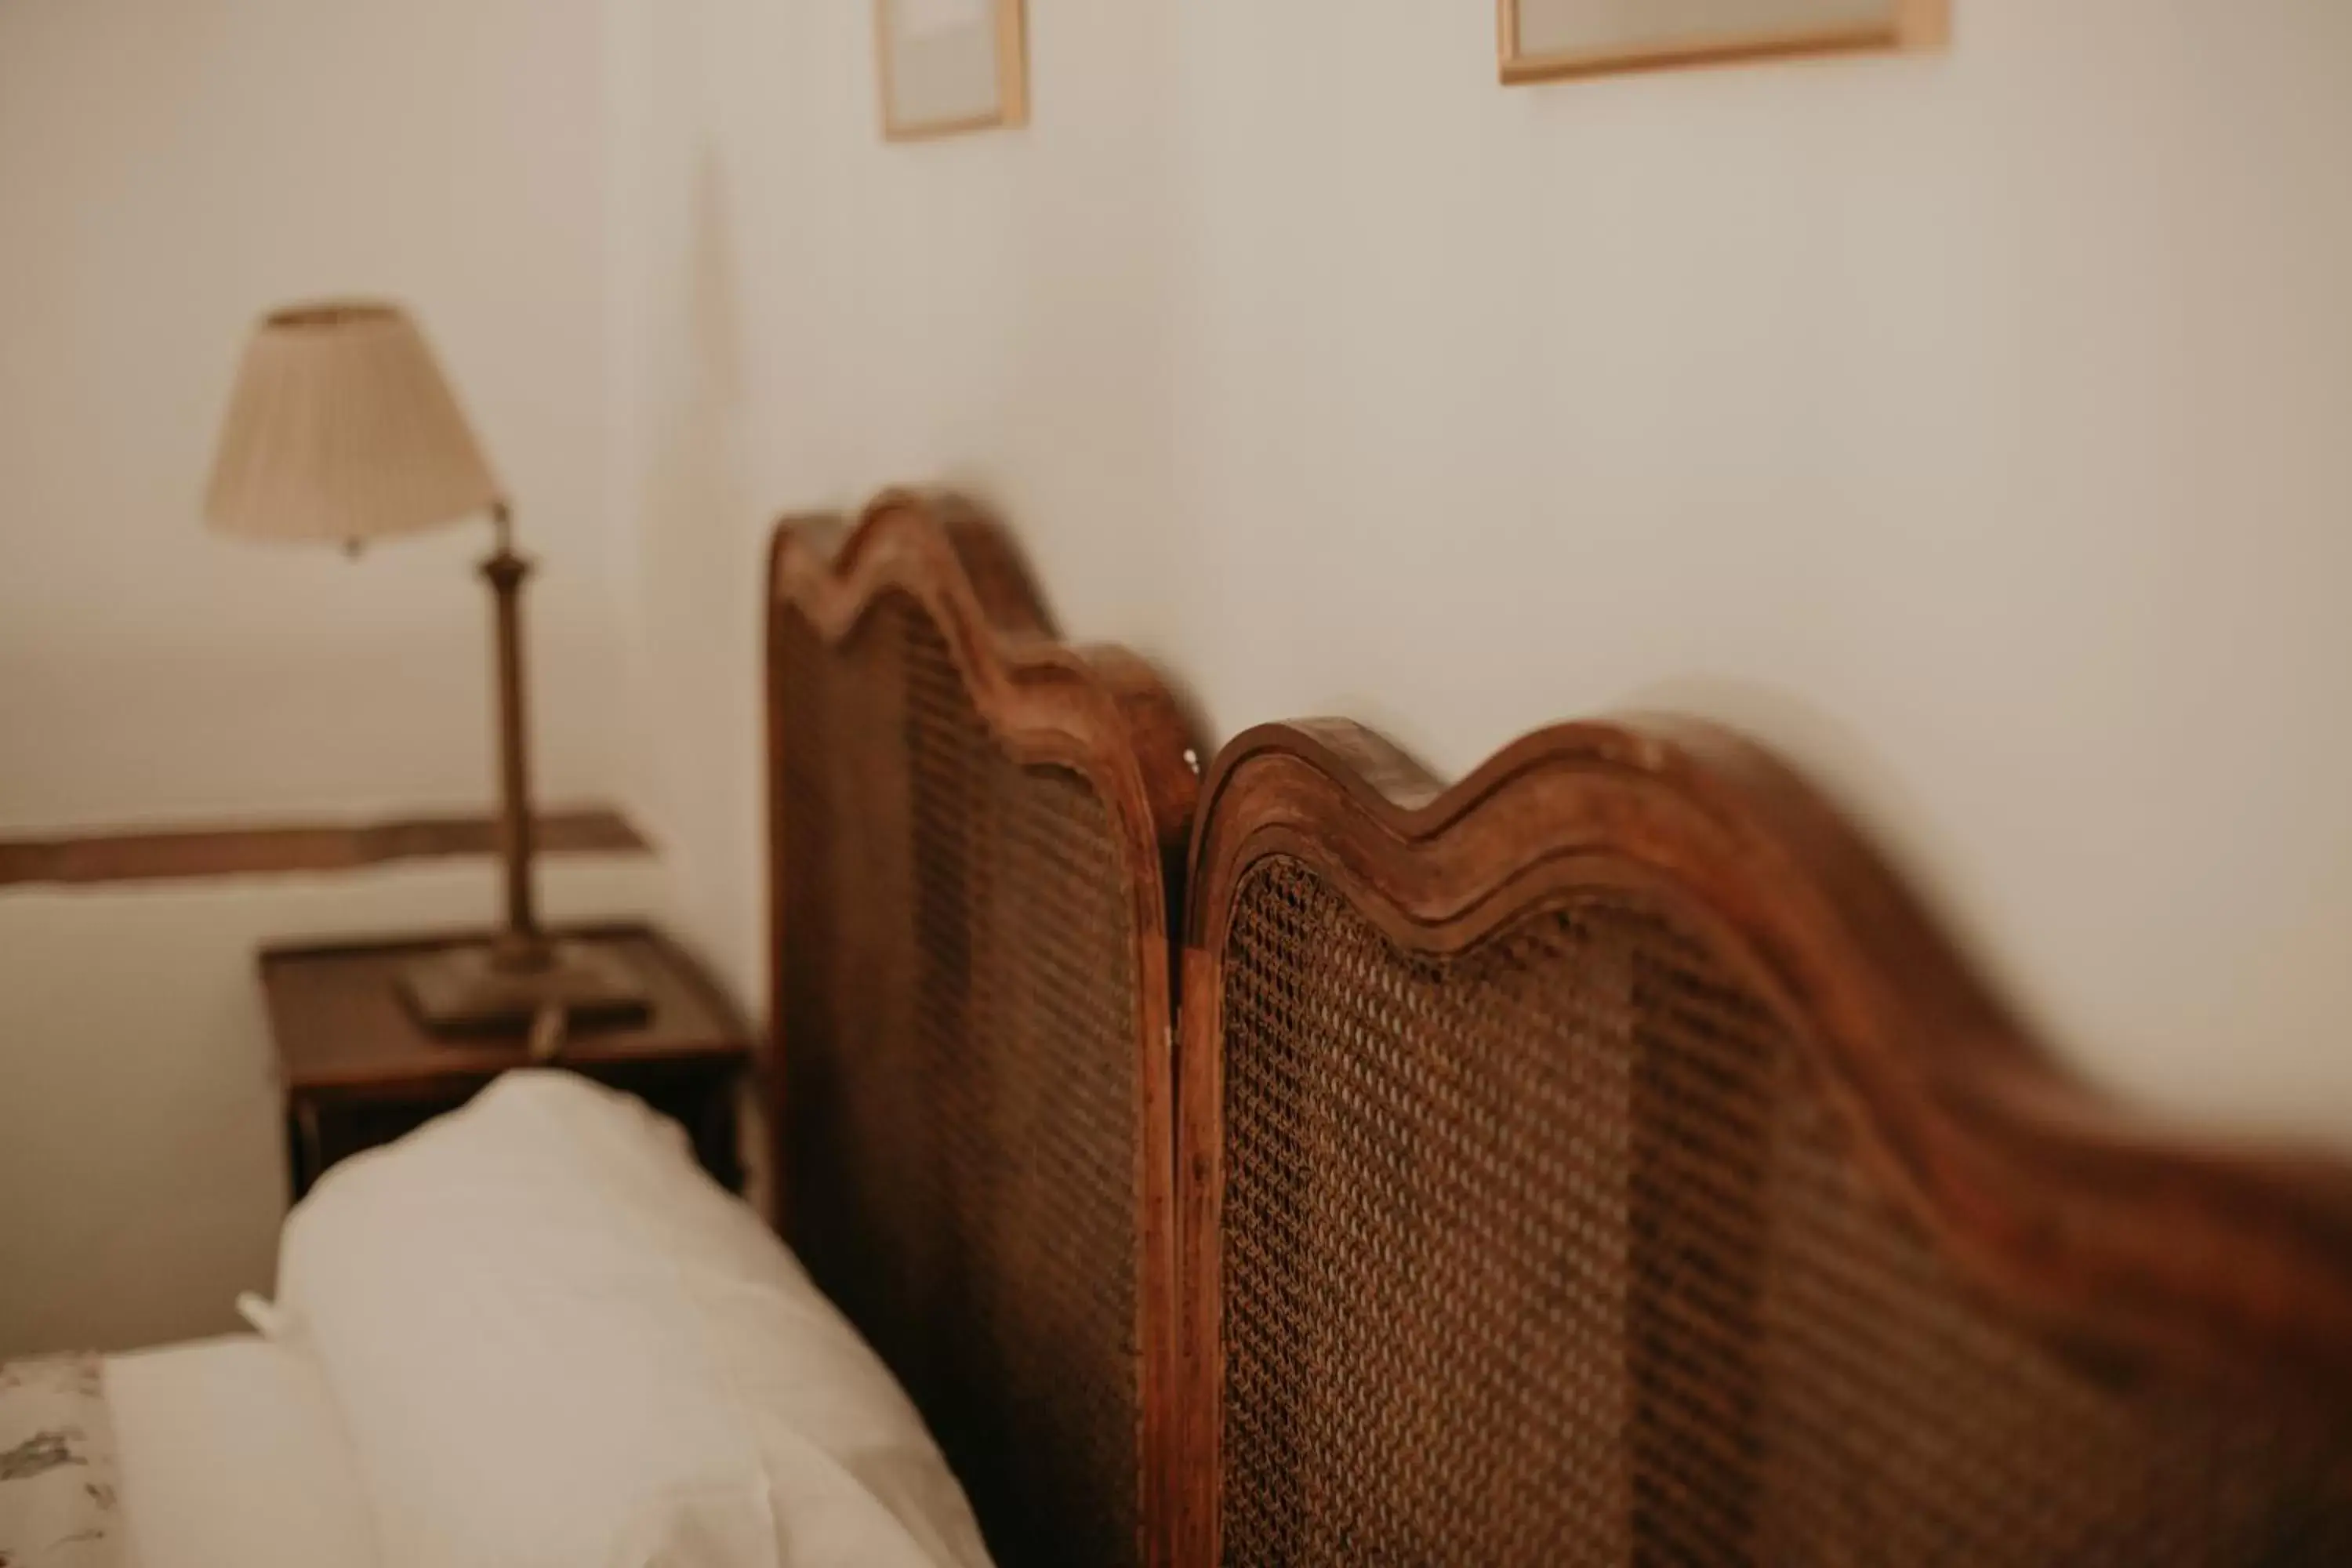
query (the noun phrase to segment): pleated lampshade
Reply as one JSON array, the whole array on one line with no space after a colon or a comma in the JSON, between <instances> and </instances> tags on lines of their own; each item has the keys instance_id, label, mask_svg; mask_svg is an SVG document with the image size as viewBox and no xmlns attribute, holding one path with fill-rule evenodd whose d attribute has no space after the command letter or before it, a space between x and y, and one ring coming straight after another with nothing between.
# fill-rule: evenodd
<instances>
[{"instance_id":1,"label":"pleated lampshade","mask_svg":"<svg viewBox=\"0 0 2352 1568\"><path fill-rule=\"evenodd\" d=\"M222 532L265 539L351 542L425 529L481 512L500 498L498 484L425 337L405 311L388 303L331 302L280 310L264 319L246 352L233 395L206 500L207 522Z\"/></svg>"}]
</instances>

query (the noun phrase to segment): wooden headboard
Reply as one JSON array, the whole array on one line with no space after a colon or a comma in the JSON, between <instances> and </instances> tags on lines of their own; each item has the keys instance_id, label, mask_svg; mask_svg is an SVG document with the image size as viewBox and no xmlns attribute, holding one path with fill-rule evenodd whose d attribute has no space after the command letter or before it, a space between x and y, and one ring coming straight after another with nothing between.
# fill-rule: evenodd
<instances>
[{"instance_id":1,"label":"wooden headboard","mask_svg":"<svg viewBox=\"0 0 2352 1568\"><path fill-rule=\"evenodd\" d=\"M1144 1523L1164 1510L1146 1491L1144 1456L1165 1447L1146 1424L1168 1407L1152 1347L1169 1339L1150 1318L1174 1300L1170 1270L1171 898L1197 790L1194 758L1175 704L1143 663L1118 650L1060 645L1003 532L959 501L899 493L883 497L850 532L824 521L786 521L775 533L769 642L775 1132L782 1228L808 1268L903 1382L962 1480L1000 1564L1118 1565L1139 1561Z\"/></svg>"},{"instance_id":2,"label":"wooden headboard","mask_svg":"<svg viewBox=\"0 0 2352 1568\"><path fill-rule=\"evenodd\" d=\"M1490 1563L2163 1564L2352 1563L2352 1182L2341 1167L2159 1137L2065 1078L1965 969L1913 899L1817 796L1759 752L1707 728L1647 722L1561 727L1528 737L1449 790L1370 733L1341 722L1254 730L1220 753L1204 789L1185 918L1178 1147L1181 1316L1171 1494L1179 1563Z\"/></svg>"}]
</instances>

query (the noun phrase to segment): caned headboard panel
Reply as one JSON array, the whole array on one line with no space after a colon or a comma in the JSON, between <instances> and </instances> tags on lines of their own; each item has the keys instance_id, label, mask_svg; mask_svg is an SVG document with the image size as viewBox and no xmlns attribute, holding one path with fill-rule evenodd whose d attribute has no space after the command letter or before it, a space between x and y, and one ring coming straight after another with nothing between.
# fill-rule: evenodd
<instances>
[{"instance_id":1,"label":"caned headboard panel","mask_svg":"<svg viewBox=\"0 0 2352 1568\"><path fill-rule=\"evenodd\" d=\"M822 521L787 521L775 535L769 654L776 1165L782 1230L815 1278L882 1355L923 1413L964 1485L1000 1563L1122 1564L1142 1560L1145 1521L1162 1510L1146 1492L1147 1423L1164 1408L1154 1318L1170 1301L1171 888L1198 784L1177 708L1143 664L1115 649L1076 650L1057 643L1003 533L959 501L893 493L875 503L853 532Z\"/></svg>"},{"instance_id":2,"label":"caned headboard panel","mask_svg":"<svg viewBox=\"0 0 2352 1568\"><path fill-rule=\"evenodd\" d=\"M2158 1137L2068 1080L1971 978L1910 896L1823 803L1761 752L1706 728L1638 722L1561 727L1527 738L1449 790L1363 730L1341 723L1267 727L1228 745L1205 784L1185 917L1178 1151L1181 1293L1174 1556L1184 1564L2161 1564L2352 1563L2352 1184L2338 1166Z\"/></svg>"}]
</instances>

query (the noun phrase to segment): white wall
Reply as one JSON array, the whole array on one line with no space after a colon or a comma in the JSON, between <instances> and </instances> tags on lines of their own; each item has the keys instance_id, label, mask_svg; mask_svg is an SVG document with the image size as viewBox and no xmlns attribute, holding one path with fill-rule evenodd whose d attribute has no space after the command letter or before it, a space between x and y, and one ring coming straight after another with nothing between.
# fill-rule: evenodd
<instances>
[{"instance_id":1,"label":"white wall","mask_svg":"<svg viewBox=\"0 0 2352 1568\"><path fill-rule=\"evenodd\" d=\"M331 550L274 550L208 535L198 519L214 441L246 333L264 309L321 293L384 292L416 306L517 504L525 545L543 559L530 603L542 800L612 800L628 784L622 565L607 503L603 16L577 0L0 0L0 835L154 823L484 810L493 795L486 596L471 572L488 530L464 528L346 560ZM119 1345L229 1327L235 1290L266 1287L284 1200L282 1139L252 952L268 940L483 923L498 908L491 868L482 862L354 875L80 890L0 889L0 1355L78 1344ZM644 856L550 865L549 904L572 915L641 913L660 904L659 873Z\"/></svg>"},{"instance_id":2,"label":"white wall","mask_svg":"<svg viewBox=\"0 0 2352 1568\"><path fill-rule=\"evenodd\" d=\"M228 879L163 886L0 889L0 1357L74 1349L116 1350L234 1329L238 1291L271 1291L278 1227L289 1200L282 1104L254 959L261 946L446 927L494 899L495 868L485 862L394 865L354 874ZM541 878L549 911L563 920L638 912L660 898L658 869L646 857L564 858Z\"/></svg>"},{"instance_id":3,"label":"white wall","mask_svg":"<svg viewBox=\"0 0 2352 1568\"><path fill-rule=\"evenodd\" d=\"M609 795L621 737L611 706L622 658L602 456L608 412L602 331L604 159L601 17L573 0L10 0L0 7L0 829L484 804L492 783L486 595L470 572L488 531L461 528L347 561L335 550L264 547L205 532L199 510L221 416L247 333L268 307L326 294L385 293L416 307L515 501L526 545L544 562L531 598L540 766L550 798Z\"/></svg>"},{"instance_id":4,"label":"white wall","mask_svg":"<svg viewBox=\"0 0 2352 1568\"><path fill-rule=\"evenodd\" d=\"M2342 714L2352 626L2334 606L2352 572L2352 9L2296 0L1964 0L1948 55L1681 73L1506 91L1492 84L1491 6L1324 0L1030 0L1036 121L1028 132L887 148L875 133L869 0L0 0L0 829L478 806L488 794L488 685L470 530L344 560L212 539L196 513L222 400L251 316L290 296L382 289L421 309L548 564L533 603L544 793L638 803L669 847L680 918L748 996L759 990L759 555L772 515L926 475L980 489L1014 519L1072 632L1134 642L1192 690L1217 736L1263 718L1335 710L1371 718L1451 770L1548 718L1656 702L1730 719L1789 751L1860 809L2078 1062L2138 1095L2201 1114L2352 1138L2352 739ZM0 1293L0 1352L91 1334L110 1344L221 1325L229 1290L264 1278L280 1175L249 951L268 937L480 920L492 907L486 867L307 881L0 897L0 1275L59 1284ZM556 900L584 913L658 908L666 880L638 861L555 869Z\"/></svg>"},{"instance_id":5,"label":"white wall","mask_svg":"<svg viewBox=\"0 0 2352 1568\"><path fill-rule=\"evenodd\" d=\"M1938 58L1780 64L1505 90L1493 84L1490 5L1030 0L1036 120L1029 132L889 148L875 133L869 0L606 0L614 42L611 330L619 384L613 479L637 538L651 753L673 762L652 793L696 929L748 986L757 973L754 631L763 525L776 512L925 475L979 488L1013 518L1073 632L1135 642L1196 693L1219 736L1263 718L1336 710L1370 718L1450 770L1540 721L1637 703L1727 718L1783 748L1849 801L1924 880L1993 969L2085 1068L2164 1106L2352 1139L2352 729L2344 721L2352 624L2336 605L2352 573L2352 7L2284 0L1958 0L1957 43Z\"/></svg>"}]
</instances>

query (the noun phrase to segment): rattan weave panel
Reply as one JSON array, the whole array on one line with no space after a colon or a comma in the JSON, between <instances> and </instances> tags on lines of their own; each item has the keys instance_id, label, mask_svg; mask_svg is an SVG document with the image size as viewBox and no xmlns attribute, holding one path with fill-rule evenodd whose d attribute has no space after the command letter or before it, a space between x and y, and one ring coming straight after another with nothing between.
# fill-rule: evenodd
<instances>
[{"instance_id":1,"label":"rattan weave panel","mask_svg":"<svg viewBox=\"0 0 2352 1568\"><path fill-rule=\"evenodd\" d=\"M1457 959L1402 952L1302 863L1277 856L1255 867L1237 894L1224 956L1222 1527L1225 1563L2042 1565L2350 1563L2340 1441L2089 1374L1962 1292L1908 1218L1879 1197L1806 1056L1704 943L1628 894L1534 913Z\"/></svg>"},{"instance_id":2,"label":"rattan weave panel","mask_svg":"<svg viewBox=\"0 0 2352 1568\"><path fill-rule=\"evenodd\" d=\"M970 1495L999 1563L1119 1565L1138 1557L1136 961L1128 879L1104 803L1076 773L1013 763L973 708L946 646L919 605L895 593L877 601L841 646L826 649L796 614L783 616L778 647L785 714L780 750L787 1233L817 1279L876 1347L921 1409Z\"/></svg>"}]
</instances>

